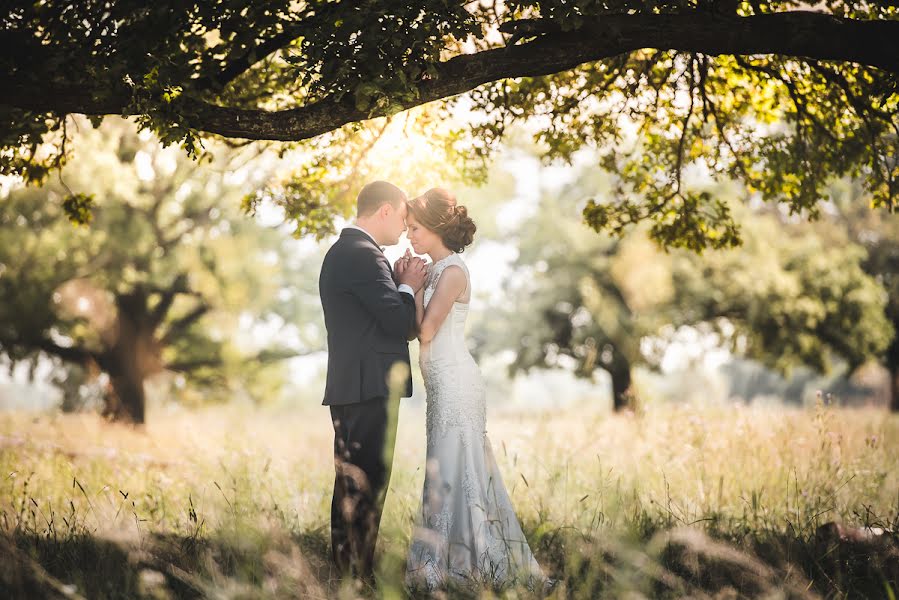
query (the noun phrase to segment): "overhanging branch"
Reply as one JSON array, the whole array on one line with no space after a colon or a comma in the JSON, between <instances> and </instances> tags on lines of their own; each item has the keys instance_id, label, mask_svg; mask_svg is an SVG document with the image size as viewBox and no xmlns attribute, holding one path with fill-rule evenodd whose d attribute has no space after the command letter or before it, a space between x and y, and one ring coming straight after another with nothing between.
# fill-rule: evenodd
<instances>
[{"instance_id":1,"label":"overhanging branch","mask_svg":"<svg viewBox=\"0 0 899 600\"><path fill-rule=\"evenodd\" d=\"M458 56L436 65L437 77L418 83L418 99L405 108L461 94L485 83L508 78L542 76L567 70L580 65L647 48L701 53L707 55L751 55L770 54L818 60L850 62L877 68L899 76L899 21L863 21L806 11L799 11L743 17L726 16L696 11L682 14L603 14L574 32L558 33L549 22L537 20L512 21L502 25L502 31L515 33L523 28L537 38L527 43ZM275 111L226 107L181 97L175 107L182 114L183 124L195 129L232 138L296 141L311 138L353 122L376 117L383 113L357 110L351 97L338 102L327 99L294 109ZM23 108L67 113L110 114L129 110L130 92L127 88L96 90L85 89L83 83L56 85L44 81L23 83L0 75L0 85L5 91L2 103Z\"/></svg>"}]
</instances>

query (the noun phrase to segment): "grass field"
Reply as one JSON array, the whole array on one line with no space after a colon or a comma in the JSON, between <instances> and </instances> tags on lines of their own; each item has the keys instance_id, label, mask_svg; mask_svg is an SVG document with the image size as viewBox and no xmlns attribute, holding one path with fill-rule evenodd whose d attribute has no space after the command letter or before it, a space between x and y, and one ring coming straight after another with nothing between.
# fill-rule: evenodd
<instances>
[{"instance_id":1,"label":"grass field","mask_svg":"<svg viewBox=\"0 0 899 600\"><path fill-rule=\"evenodd\" d=\"M552 597L894 597L899 586L899 552L892 534L841 543L825 523L896 530L899 523L899 418L874 409L658 406L636 415L616 415L586 405L543 413L490 412L489 436L529 540L545 570L559 580ZM112 425L90 415L0 414L0 597L203 597L236 598L360 596L401 597L404 555L423 477L424 415L419 407L403 407L396 456L379 545L381 569L377 589L341 586L331 576L327 560L328 520L332 476L330 424L324 407L280 412L227 407L200 411L156 410L143 431ZM527 589L482 590L484 596L533 597Z\"/></svg>"}]
</instances>

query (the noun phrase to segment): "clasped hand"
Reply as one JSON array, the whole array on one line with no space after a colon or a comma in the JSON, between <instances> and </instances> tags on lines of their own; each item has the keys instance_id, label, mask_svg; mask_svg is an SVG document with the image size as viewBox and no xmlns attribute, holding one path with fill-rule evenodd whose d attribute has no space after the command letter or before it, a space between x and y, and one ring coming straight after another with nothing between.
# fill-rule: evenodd
<instances>
[{"instance_id":1,"label":"clasped hand","mask_svg":"<svg viewBox=\"0 0 899 600\"><path fill-rule=\"evenodd\" d=\"M419 257L412 256L408 248L405 254L398 259L394 265L394 273L397 283L409 285L416 293L423 287L428 269L428 263Z\"/></svg>"}]
</instances>

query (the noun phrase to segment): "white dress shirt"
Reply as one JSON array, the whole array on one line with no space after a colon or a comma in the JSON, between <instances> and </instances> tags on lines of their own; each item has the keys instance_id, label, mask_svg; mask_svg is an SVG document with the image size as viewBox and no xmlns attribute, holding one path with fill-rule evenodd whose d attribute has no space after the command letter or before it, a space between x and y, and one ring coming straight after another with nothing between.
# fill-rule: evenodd
<instances>
[{"instance_id":1,"label":"white dress shirt","mask_svg":"<svg viewBox=\"0 0 899 600\"><path fill-rule=\"evenodd\" d=\"M354 224L350 224L345 227L358 230L365 234L368 238L372 240L379 249L383 250L372 235L367 231L363 228ZM400 284L397 289L400 292L406 293L414 297L415 295L413 288L407 284Z\"/></svg>"}]
</instances>

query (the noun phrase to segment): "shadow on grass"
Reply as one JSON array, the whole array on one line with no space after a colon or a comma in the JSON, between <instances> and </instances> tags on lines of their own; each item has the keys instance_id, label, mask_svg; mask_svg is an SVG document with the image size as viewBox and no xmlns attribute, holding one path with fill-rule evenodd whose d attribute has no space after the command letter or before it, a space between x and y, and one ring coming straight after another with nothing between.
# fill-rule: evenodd
<instances>
[{"instance_id":1,"label":"shadow on grass","mask_svg":"<svg viewBox=\"0 0 899 600\"><path fill-rule=\"evenodd\" d=\"M244 598L271 597L324 597L329 595L329 586L334 586L326 557L328 540L321 529L291 536L256 532L210 538L181 537L170 535L148 535L138 542L123 542L82 535L58 539L22 534L0 534L0 598L183 598L187 599L226 595Z\"/></svg>"},{"instance_id":2,"label":"shadow on grass","mask_svg":"<svg viewBox=\"0 0 899 600\"><path fill-rule=\"evenodd\" d=\"M735 598L739 597L824 598L897 598L899 587L899 538L890 532L856 538L838 534L831 524L806 537L782 533L751 532L741 540L729 535L714 536L700 529L686 527L644 532L630 539L621 537L587 539L574 532L564 532L544 537L538 548L538 554L552 558L545 566L559 577L564 596L573 598L622 597L634 592L650 598Z\"/></svg>"},{"instance_id":3,"label":"shadow on grass","mask_svg":"<svg viewBox=\"0 0 899 600\"><path fill-rule=\"evenodd\" d=\"M866 598L890 597L899 587L899 544L894 534L853 539L827 526L807 538L781 533L765 535L753 531L740 540L731 535L714 537L694 527L642 532L632 538L608 536L588 538L572 530L561 529L543 536L535 545L539 561L558 583L550 595L559 598L613 598L636 594L653 598L707 597ZM126 543L83 535L60 539L22 534L0 534L0 598L199 598L217 596L248 598L323 598L337 595L339 585L331 576L326 528L290 535L279 532L247 531L201 538L157 535ZM402 560L390 555L381 591L354 588L349 596L402 596ZM540 597L540 592L512 591L515 597ZM480 595L451 590L451 597Z\"/></svg>"}]
</instances>

